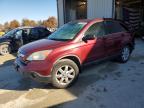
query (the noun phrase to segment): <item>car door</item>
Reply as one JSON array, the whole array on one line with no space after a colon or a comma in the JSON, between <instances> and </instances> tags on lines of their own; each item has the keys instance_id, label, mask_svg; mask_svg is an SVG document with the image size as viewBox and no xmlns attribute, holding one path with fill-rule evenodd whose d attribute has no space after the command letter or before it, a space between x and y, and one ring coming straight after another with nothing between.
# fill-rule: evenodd
<instances>
[{"instance_id":1,"label":"car door","mask_svg":"<svg viewBox=\"0 0 144 108\"><path fill-rule=\"evenodd\" d=\"M129 31L125 26L126 25L121 24L123 23L117 22L115 24L116 28L115 26L117 33L117 39L115 39L116 42L116 46L117 45L115 49L116 53L119 53L121 50L124 44L123 42L127 41L125 40L130 40L126 38L130 36L130 32Z\"/></svg>"},{"instance_id":2,"label":"car door","mask_svg":"<svg viewBox=\"0 0 144 108\"><path fill-rule=\"evenodd\" d=\"M20 29L21 30L17 30L14 34L14 36L12 40L11 45L13 46L14 50L19 50L17 49L23 45L22 34L22 30Z\"/></svg>"},{"instance_id":3,"label":"car door","mask_svg":"<svg viewBox=\"0 0 144 108\"><path fill-rule=\"evenodd\" d=\"M106 35L104 36L105 50L107 52L108 56L112 56L113 55L118 54L119 49L120 51L121 43L122 38L121 40L122 33L121 35L120 29L117 23L113 21L105 21L104 23Z\"/></svg>"},{"instance_id":4,"label":"car door","mask_svg":"<svg viewBox=\"0 0 144 108\"><path fill-rule=\"evenodd\" d=\"M23 43L24 45L28 43L29 43L29 35L30 29L28 28L24 29L23 30L22 35Z\"/></svg>"},{"instance_id":5,"label":"car door","mask_svg":"<svg viewBox=\"0 0 144 108\"><path fill-rule=\"evenodd\" d=\"M29 42L32 42L38 40L40 35L38 29L37 28L33 28L30 30L29 37Z\"/></svg>"},{"instance_id":6,"label":"car door","mask_svg":"<svg viewBox=\"0 0 144 108\"><path fill-rule=\"evenodd\" d=\"M102 38L104 35L104 29L103 22L98 22L100 23L96 23L89 27L89 29L85 32L84 36L86 37L87 36L94 35L95 37L95 39L91 40L86 41L88 42L83 42L83 47L84 45L83 49L84 47L83 53L85 53L84 56L85 54L85 58L84 63L86 63L101 59L101 58L105 57L105 53L104 48L103 38Z\"/></svg>"}]
</instances>

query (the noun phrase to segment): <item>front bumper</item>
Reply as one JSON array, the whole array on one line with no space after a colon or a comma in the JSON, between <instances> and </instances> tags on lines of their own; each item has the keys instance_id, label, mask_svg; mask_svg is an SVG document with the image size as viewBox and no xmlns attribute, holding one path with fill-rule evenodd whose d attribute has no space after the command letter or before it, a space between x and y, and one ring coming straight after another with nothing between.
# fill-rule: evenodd
<instances>
[{"instance_id":1,"label":"front bumper","mask_svg":"<svg viewBox=\"0 0 144 108\"><path fill-rule=\"evenodd\" d=\"M48 67L43 69L42 67L46 67L44 66L48 64L42 65L44 64L39 64L41 68L40 68L36 65L35 67L34 63L29 64L25 64L22 62L21 61L19 58L17 58L14 63L14 68L15 66L16 71L23 75L25 77L30 78L38 82L46 83L50 83L51 81L51 76L49 70L51 69L47 66ZM43 73L45 75L42 75ZM42 74L40 74L41 72Z\"/></svg>"}]
</instances>

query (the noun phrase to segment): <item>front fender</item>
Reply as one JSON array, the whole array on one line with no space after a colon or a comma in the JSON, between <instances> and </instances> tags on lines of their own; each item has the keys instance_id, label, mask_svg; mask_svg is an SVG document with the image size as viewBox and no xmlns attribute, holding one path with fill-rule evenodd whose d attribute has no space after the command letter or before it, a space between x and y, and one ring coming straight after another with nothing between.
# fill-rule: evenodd
<instances>
[{"instance_id":1,"label":"front fender","mask_svg":"<svg viewBox=\"0 0 144 108\"><path fill-rule=\"evenodd\" d=\"M70 57L74 57L77 58L77 59L81 65L81 61L79 57L80 56L78 56L74 54L65 54L67 55L60 56L54 60L54 64L58 62L60 60L64 58Z\"/></svg>"}]
</instances>

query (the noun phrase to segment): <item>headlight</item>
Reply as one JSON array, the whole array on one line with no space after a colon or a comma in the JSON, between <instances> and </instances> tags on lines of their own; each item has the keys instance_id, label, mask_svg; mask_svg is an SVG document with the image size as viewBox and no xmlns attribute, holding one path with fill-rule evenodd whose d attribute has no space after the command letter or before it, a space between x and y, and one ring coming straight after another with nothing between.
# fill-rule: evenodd
<instances>
[{"instance_id":1,"label":"headlight","mask_svg":"<svg viewBox=\"0 0 144 108\"><path fill-rule=\"evenodd\" d=\"M27 60L30 61L43 60L45 60L48 55L50 54L51 50L43 50L45 51L40 51L33 53L29 56L28 56Z\"/></svg>"}]
</instances>

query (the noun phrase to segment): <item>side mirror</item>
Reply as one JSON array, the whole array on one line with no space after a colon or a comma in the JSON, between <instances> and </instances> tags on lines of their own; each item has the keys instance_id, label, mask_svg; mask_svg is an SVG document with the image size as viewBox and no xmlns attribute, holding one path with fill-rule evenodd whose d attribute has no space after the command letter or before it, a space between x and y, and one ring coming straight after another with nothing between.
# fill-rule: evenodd
<instances>
[{"instance_id":1,"label":"side mirror","mask_svg":"<svg viewBox=\"0 0 144 108\"><path fill-rule=\"evenodd\" d=\"M83 38L82 40L84 41L93 40L95 39L95 35L87 35L84 37Z\"/></svg>"}]
</instances>

